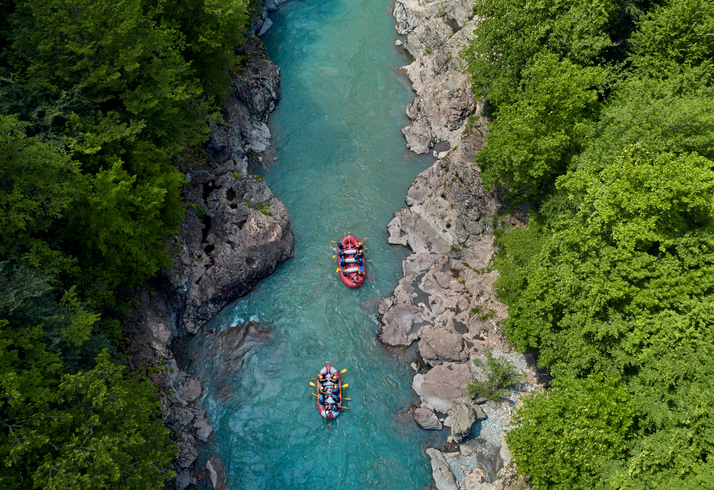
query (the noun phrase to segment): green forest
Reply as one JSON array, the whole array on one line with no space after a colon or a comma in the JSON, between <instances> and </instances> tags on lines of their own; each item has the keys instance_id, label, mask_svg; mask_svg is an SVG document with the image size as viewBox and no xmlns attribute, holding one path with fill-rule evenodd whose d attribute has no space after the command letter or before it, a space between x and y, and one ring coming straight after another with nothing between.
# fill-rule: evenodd
<instances>
[{"instance_id":1,"label":"green forest","mask_svg":"<svg viewBox=\"0 0 714 490\"><path fill-rule=\"evenodd\" d=\"M131 291L155 276L170 261L165 240L185 216L180 192L185 179L174 162L188 149L197 148L207 139L210 121L221 122L220 107L228 89L229 73L239 62L236 51L249 34L250 25L259 12L257 0L199 0L188 2L169 0L0 0L0 171L0 420L0 487L8 489L112 488L135 489L161 488L172 475L171 464L176 451L161 420L155 390L143 378L128 372L122 362L121 319L127 312Z\"/></svg>"},{"instance_id":2,"label":"green forest","mask_svg":"<svg viewBox=\"0 0 714 490\"><path fill-rule=\"evenodd\" d=\"M548 369L553 378L547 393L530 398L518 413L518 426L506 438L521 473L528 474L537 489L714 489L714 112L714 3L707 0L601 0L568 2L560 0L480 0L475 9L482 20L466 53L474 93L489 100L490 125L485 147L476 157L485 183L505 197L511 208L525 204L530 209L528 226L500 230L497 291L510 310L504 327L515 348L536 354L539 366Z\"/></svg>"}]
</instances>

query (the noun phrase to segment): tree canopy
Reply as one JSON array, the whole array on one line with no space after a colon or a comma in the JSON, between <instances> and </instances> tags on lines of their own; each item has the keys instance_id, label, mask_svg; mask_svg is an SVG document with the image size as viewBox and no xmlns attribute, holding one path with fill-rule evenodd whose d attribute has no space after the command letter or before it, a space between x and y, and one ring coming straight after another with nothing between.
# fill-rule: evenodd
<instances>
[{"instance_id":1,"label":"tree canopy","mask_svg":"<svg viewBox=\"0 0 714 490\"><path fill-rule=\"evenodd\" d=\"M116 326L126 305L121 299L132 288L145 283L170 262L166 240L185 216L180 191L185 179L174 162L181 153L206 141L210 121L220 122L220 107L239 59L235 52L245 40L261 5L258 0L199 1L135 0L119 3L102 0L0 0L0 209L0 387L0 415L4 425L0 434L0 480L5 488L160 488L171 475L170 466L176 450L162 425L154 391L147 381L125 371L116 355L122 336Z\"/></svg>"},{"instance_id":2,"label":"tree canopy","mask_svg":"<svg viewBox=\"0 0 714 490\"><path fill-rule=\"evenodd\" d=\"M714 486L712 409L712 296L714 292L714 168L712 112L712 25L714 14L710 2L685 0L591 4L485 0L475 8L485 17L467 54L476 94L486 96L494 106L486 146L477 158L486 182L503 188L513 202L529 200L533 208L527 228L506 230L499 239L500 251L494 264L501 276L496 285L510 312L504 326L515 347L537 353L539 365L549 368L554 380L549 393L531 398L519 412L522 422L507 437L520 471L532 476L537 489L612 488L629 489L708 488ZM572 37L558 31L572 22L574 12L584 12ZM547 7L553 18L525 13Z\"/></svg>"}]
</instances>

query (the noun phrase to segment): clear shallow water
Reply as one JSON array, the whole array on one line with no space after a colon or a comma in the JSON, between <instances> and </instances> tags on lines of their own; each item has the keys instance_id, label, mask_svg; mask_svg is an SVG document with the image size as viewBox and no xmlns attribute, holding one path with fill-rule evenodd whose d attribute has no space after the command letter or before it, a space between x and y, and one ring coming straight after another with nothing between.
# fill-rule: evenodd
<instances>
[{"instance_id":1,"label":"clear shallow water","mask_svg":"<svg viewBox=\"0 0 714 490\"><path fill-rule=\"evenodd\" d=\"M402 207L406 191L415 176L434 160L408 153L399 129L408 123L403 111L413 97L407 78L396 69L408 61L392 44L395 37L389 0L291 0L270 16L275 24L263 39L273 60L282 68L282 99L270 122L276 161L262 174L273 191L287 206L296 238L295 256L247 296L227 307L207 328L222 331L256 319L265 330L241 344L240 355L216 341L217 334L199 335L193 342L191 368L208 384L210 395L205 400L215 432L211 438L214 450L222 457L234 489L328 488L333 489L422 489L431 484L431 469L423 447L440 443L440 436L420 430L404 410L417 401L410 388L412 374L405 360L409 354L388 351L377 342L376 308L380 298L391 293L401 275L401 262L409 251L386 244L386 226L393 213ZM309 381L327 361L348 372L343 377L350 408L329 426L317 413ZM369 279L358 291L345 288L336 273L333 242L348 233L366 239Z\"/></svg>"}]
</instances>

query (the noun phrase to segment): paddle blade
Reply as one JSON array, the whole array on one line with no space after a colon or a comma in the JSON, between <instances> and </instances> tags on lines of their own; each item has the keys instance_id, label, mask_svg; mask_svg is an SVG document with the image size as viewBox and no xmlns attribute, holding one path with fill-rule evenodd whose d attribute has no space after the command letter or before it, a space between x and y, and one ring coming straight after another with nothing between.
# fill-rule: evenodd
<instances>
[{"instance_id":1,"label":"paddle blade","mask_svg":"<svg viewBox=\"0 0 714 490\"><path fill-rule=\"evenodd\" d=\"M344 369L340 372L342 373L346 373L347 371L347 369Z\"/></svg>"},{"instance_id":2,"label":"paddle blade","mask_svg":"<svg viewBox=\"0 0 714 490\"><path fill-rule=\"evenodd\" d=\"M344 400L348 401L352 401L351 400L350 398L344 398Z\"/></svg>"},{"instance_id":3,"label":"paddle blade","mask_svg":"<svg viewBox=\"0 0 714 490\"><path fill-rule=\"evenodd\" d=\"M311 384L309 385L315 387L316 385L312 382L308 383Z\"/></svg>"},{"instance_id":4,"label":"paddle blade","mask_svg":"<svg viewBox=\"0 0 714 490\"><path fill-rule=\"evenodd\" d=\"M332 258L336 258L336 254L335 256L334 254Z\"/></svg>"},{"instance_id":5,"label":"paddle blade","mask_svg":"<svg viewBox=\"0 0 714 490\"><path fill-rule=\"evenodd\" d=\"M349 386L348 384L343 384L342 387L345 388Z\"/></svg>"},{"instance_id":6,"label":"paddle blade","mask_svg":"<svg viewBox=\"0 0 714 490\"><path fill-rule=\"evenodd\" d=\"M335 272L339 272L339 268L335 270L337 271Z\"/></svg>"},{"instance_id":7,"label":"paddle blade","mask_svg":"<svg viewBox=\"0 0 714 490\"><path fill-rule=\"evenodd\" d=\"M336 243L336 241L331 241L332 243Z\"/></svg>"},{"instance_id":8,"label":"paddle blade","mask_svg":"<svg viewBox=\"0 0 714 490\"><path fill-rule=\"evenodd\" d=\"M314 396L317 397L317 394L313 393L310 393Z\"/></svg>"}]
</instances>

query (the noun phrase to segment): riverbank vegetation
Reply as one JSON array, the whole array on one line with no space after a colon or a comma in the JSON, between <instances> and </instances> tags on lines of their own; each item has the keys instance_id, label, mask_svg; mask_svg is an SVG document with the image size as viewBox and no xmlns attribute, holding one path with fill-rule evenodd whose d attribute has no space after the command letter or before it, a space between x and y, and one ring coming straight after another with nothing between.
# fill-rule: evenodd
<instances>
[{"instance_id":1,"label":"riverbank vegetation","mask_svg":"<svg viewBox=\"0 0 714 490\"><path fill-rule=\"evenodd\" d=\"M131 289L144 283L170 262L165 241L185 216L180 194L184 179L173 162L186 148L199 146L207 138L209 121L220 121L220 105L227 92L230 72L238 62L234 51L245 39L260 6L256 0L212 1L134 0L118 3L105 0L0 0L0 213L0 387L0 478L3 488L161 488L168 476L175 450L161 421L154 389L120 365L121 333L118 326Z\"/></svg>"},{"instance_id":2,"label":"riverbank vegetation","mask_svg":"<svg viewBox=\"0 0 714 490\"><path fill-rule=\"evenodd\" d=\"M593 2L482 0L475 9L483 19L467 53L475 94L490 100L492 120L485 147L477 157L485 183L502 190L512 203L528 202L532 209L528 227L506 231L500 238L500 251L495 265L502 275L496 286L510 310L505 329L516 348L535 352L554 377L549 393L531 398L519 412L522 421L507 439L519 467L539 489L701 489L714 487L714 163L714 3L700 0L604 0Z\"/></svg>"}]
</instances>

